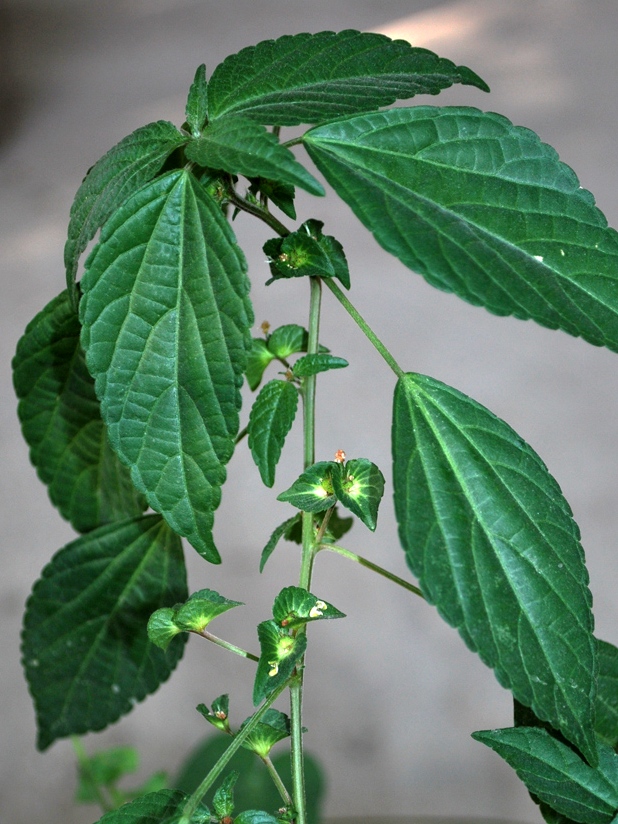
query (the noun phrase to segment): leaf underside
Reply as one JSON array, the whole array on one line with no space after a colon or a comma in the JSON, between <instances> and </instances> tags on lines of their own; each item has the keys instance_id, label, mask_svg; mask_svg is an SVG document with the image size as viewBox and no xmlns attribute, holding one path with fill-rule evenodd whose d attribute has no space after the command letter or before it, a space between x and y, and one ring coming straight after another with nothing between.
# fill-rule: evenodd
<instances>
[{"instance_id":1,"label":"leaf underside","mask_svg":"<svg viewBox=\"0 0 618 824\"><path fill-rule=\"evenodd\" d=\"M557 328L618 352L618 233L609 227L589 192L581 188L574 172L559 160L554 149L542 143L532 131L515 126L500 115L462 107L414 107L358 116L312 129L304 137L306 149L328 181L385 249L435 286L498 314L533 320L548 328Z\"/></svg>"},{"instance_id":2,"label":"leaf underside","mask_svg":"<svg viewBox=\"0 0 618 824\"><path fill-rule=\"evenodd\" d=\"M94 382L87 369L79 340L81 326L66 290L47 305L30 323L18 344L13 364L15 389L20 400L18 413L24 437L30 448L30 458L41 480L47 485L51 501L78 532L85 532L107 523L138 515L146 508L145 500L133 487L128 470L122 465L109 445L94 388Z\"/></svg>"},{"instance_id":3,"label":"leaf underside","mask_svg":"<svg viewBox=\"0 0 618 824\"><path fill-rule=\"evenodd\" d=\"M157 121L141 127L123 139L104 155L89 171L77 192L72 207L64 255L68 286L70 291L73 287L79 257L97 231L120 205L158 172L166 159L174 150L187 142L188 137L167 121Z\"/></svg>"},{"instance_id":4,"label":"leaf underside","mask_svg":"<svg viewBox=\"0 0 618 824\"><path fill-rule=\"evenodd\" d=\"M455 83L474 85L488 91L486 84L468 68L458 66L425 49L414 48L404 41L393 41L384 35L348 30L336 33L327 31L314 34L302 33L265 41L230 56L214 70L209 83L210 116L214 119L234 112L268 125L294 125L317 122L389 105L399 99L406 99L418 94L435 94Z\"/></svg>"},{"instance_id":5,"label":"leaf underside","mask_svg":"<svg viewBox=\"0 0 618 824\"><path fill-rule=\"evenodd\" d=\"M214 516L239 427L240 387L251 344L249 331L253 322L244 257L217 205L188 171L175 171L146 185L114 215L102 232L101 240L89 259L82 283L81 319L83 325L82 340L112 444L122 461L131 468L132 481L156 510L210 562L220 561L212 536Z\"/></svg>"},{"instance_id":6,"label":"leaf underside","mask_svg":"<svg viewBox=\"0 0 618 824\"><path fill-rule=\"evenodd\" d=\"M168 678L183 652L184 641L176 639L165 654L148 641L146 628L149 615L157 609L187 599L185 567L180 540L156 514L99 528L69 544L57 553L34 586L25 612L22 651L26 675L36 708L39 749L45 749L58 738L103 729L131 710L135 702L142 700Z\"/></svg>"},{"instance_id":7,"label":"leaf underside","mask_svg":"<svg viewBox=\"0 0 618 824\"><path fill-rule=\"evenodd\" d=\"M407 374L399 380L395 394L393 418L393 445L395 505L400 537L409 564L429 602L434 603L445 620L458 629L466 644L494 669L499 682L511 690L516 699L564 734L593 764L597 754L592 722L596 673L596 642L592 635L591 599L579 533L566 500L539 457L510 427L479 404L454 389L426 376Z\"/></svg>"}]
</instances>

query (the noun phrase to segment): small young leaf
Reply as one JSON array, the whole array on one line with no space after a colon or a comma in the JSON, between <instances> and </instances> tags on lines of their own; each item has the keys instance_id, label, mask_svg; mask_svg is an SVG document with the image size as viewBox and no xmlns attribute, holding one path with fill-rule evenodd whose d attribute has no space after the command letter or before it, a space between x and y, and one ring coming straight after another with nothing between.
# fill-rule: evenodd
<instances>
[{"instance_id":1,"label":"small young leaf","mask_svg":"<svg viewBox=\"0 0 618 824\"><path fill-rule=\"evenodd\" d=\"M216 815L221 819L230 818L234 810L234 786L239 776L239 772L233 771L226 777L215 793L213 799L213 808Z\"/></svg>"},{"instance_id":2,"label":"small young leaf","mask_svg":"<svg viewBox=\"0 0 618 824\"><path fill-rule=\"evenodd\" d=\"M75 800L79 803L96 803L99 797L97 793L99 787L112 787L122 778L126 775L136 772L139 767L139 756L136 749L132 747L114 747L107 750L98 752L88 757L86 764L78 763L78 783L75 794Z\"/></svg>"},{"instance_id":3,"label":"small young leaf","mask_svg":"<svg viewBox=\"0 0 618 824\"><path fill-rule=\"evenodd\" d=\"M462 107L437 108L424 106L359 116L313 129L304 138L308 152L326 178L385 249L435 286L498 314L533 320L549 328L558 329L618 352L618 232L608 227L591 194L580 187L576 175L530 130L517 127L500 115Z\"/></svg>"},{"instance_id":4,"label":"small young leaf","mask_svg":"<svg viewBox=\"0 0 618 824\"><path fill-rule=\"evenodd\" d=\"M141 187L156 175L169 155L176 149L185 144L189 138L168 121L158 121L139 128L122 140L95 163L88 173L77 192L72 207L64 256L69 294L73 294L75 277L79 257L94 236L116 209Z\"/></svg>"},{"instance_id":5,"label":"small young leaf","mask_svg":"<svg viewBox=\"0 0 618 824\"><path fill-rule=\"evenodd\" d=\"M295 629L311 621L345 617L345 614L336 609L333 605L318 598L304 589L296 586L290 586L282 590L276 598L273 607L273 617L280 627L291 629Z\"/></svg>"},{"instance_id":6,"label":"small young leaf","mask_svg":"<svg viewBox=\"0 0 618 824\"><path fill-rule=\"evenodd\" d=\"M262 572L266 563L276 547L280 539L285 536L287 539L287 534L292 526L300 522L301 515L298 513L278 526L271 535L261 554L259 570Z\"/></svg>"},{"instance_id":7,"label":"small young leaf","mask_svg":"<svg viewBox=\"0 0 618 824\"><path fill-rule=\"evenodd\" d=\"M260 658L256 672L253 691L253 699L254 705L258 704L288 679L305 651L307 642L306 634L302 633L292 637L273 620L269 620L258 624L258 635L261 651Z\"/></svg>"},{"instance_id":8,"label":"small young leaf","mask_svg":"<svg viewBox=\"0 0 618 824\"><path fill-rule=\"evenodd\" d=\"M187 123L190 128L193 138L200 137L208 116L208 87L206 77L206 68L204 64L201 64L196 71L194 80L189 91L186 107L186 117Z\"/></svg>"},{"instance_id":9,"label":"small young leaf","mask_svg":"<svg viewBox=\"0 0 618 824\"><path fill-rule=\"evenodd\" d=\"M248 428L248 444L264 484L268 487L272 487L275 479L275 472L286 437L291 428L297 412L299 394L296 386L288 381L272 380L263 387L254 403L250 414Z\"/></svg>"},{"instance_id":10,"label":"small young leaf","mask_svg":"<svg viewBox=\"0 0 618 824\"><path fill-rule=\"evenodd\" d=\"M598 651L599 671L597 685L597 694L595 728L598 736L615 750L618 746L618 648L610 643L598 640Z\"/></svg>"},{"instance_id":11,"label":"small young leaf","mask_svg":"<svg viewBox=\"0 0 618 824\"><path fill-rule=\"evenodd\" d=\"M335 369L344 368L349 365L347 360L327 354L318 353L303 356L296 361L293 368L293 373L295 377L304 377Z\"/></svg>"},{"instance_id":12,"label":"small young leaf","mask_svg":"<svg viewBox=\"0 0 618 824\"><path fill-rule=\"evenodd\" d=\"M333 467L339 467L335 462L322 461L313 465L303 472L292 485L278 496L277 500L289 503L303 511L312 512L322 512L335 504L336 498L333 491L332 480Z\"/></svg>"},{"instance_id":13,"label":"small young leaf","mask_svg":"<svg viewBox=\"0 0 618 824\"><path fill-rule=\"evenodd\" d=\"M500 683L579 748L592 765L597 756L593 724L596 678L596 641L592 634L591 598L579 532L559 487L539 457L509 426L472 399L431 378L408 373L399 380L395 393L393 417L393 457L394 497L400 537L409 564L429 602L435 604L446 622L457 628L467 645L493 668Z\"/></svg>"},{"instance_id":14,"label":"small young leaf","mask_svg":"<svg viewBox=\"0 0 618 824\"><path fill-rule=\"evenodd\" d=\"M105 814L98 820L97 824L161 824L161 822L171 822L180 817L188 796L176 790L161 790L140 797L120 807ZM191 824L207 824L209 817L205 808L201 807L191 820Z\"/></svg>"},{"instance_id":15,"label":"small young leaf","mask_svg":"<svg viewBox=\"0 0 618 824\"><path fill-rule=\"evenodd\" d=\"M263 759L269 756L270 751L276 743L290 736L290 721L287 715L275 709L271 708L266 711L261 720L250 735L243 742L244 747L254 752ZM247 719L241 726L243 728L249 719Z\"/></svg>"},{"instance_id":16,"label":"small young leaf","mask_svg":"<svg viewBox=\"0 0 618 824\"><path fill-rule=\"evenodd\" d=\"M288 217L293 220L296 220L296 212L294 204L295 194L294 186L284 182L270 180L263 178L257 178L248 189L254 196L263 195L270 200Z\"/></svg>"},{"instance_id":17,"label":"small young leaf","mask_svg":"<svg viewBox=\"0 0 618 824\"><path fill-rule=\"evenodd\" d=\"M352 517L341 518L339 515L338 509L336 506L329 518L323 541L326 542L336 542L352 528L354 521Z\"/></svg>"},{"instance_id":18,"label":"small young leaf","mask_svg":"<svg viewBox=\"0 0 618 824\"><path fill-rule=\"evenodd\" d=\"M180 169L149 183L119 209L103 230L100 242L89 259L82 283L81 317L83 325L82 340L89 369L94 378L110 440L123 463L130 467L133 481L152 506L211 563L221 560L212 538L214 516L239 427L240 387L251 342L249 331L253 322L244 257L220 209L190 173Z\"/></svg>"},{"instance_id":19,"label":"small young leaf","mask_svg":"<svg viewBox=\"0 0 618 824\"><path fill-rule=\"evenodd\" d=\"M402 40L392 41L384 35L349 30L338 32L302 33L265 41L226 58L214 71L210 81L210 106L213 119L233 112L269 125L297 125L303 123L314 123L352 113L376 109L419 94L435 94L455 83L473 85L488 91L486 84L469 69L457 66L425 49L414 48Z\"/></svg>"},{"instance_id":20,"label":"small young leaf","mask_svg":"<svg viewBox=\"0 0 618 824\"><path fill-rule=\"evenodd\" d=\"M385 479L378 467L367 459L362 458L350 460L344 465L339 464L340 472L333 471L332 478L334 493L338 500L347 508L359 517L370 530L374 531L376 527L378 510L384 491Z\"/></svg>"},{"instance_id":21,"label":"small young leaf","mask_svg":"<svg viewBox=\"0 0 618 824\"><path fill-rule=\"evenodd\" d=\"M174 622L181 630L197 632L202 632L214 618L243 603L225 598L215 591L208 589L202 589L192 594L185 604L175 608Z\"/></svg>"},{"instance_id":22,"label":"small young leaf","mask_svg":"<svg viewBox=\"0 0 618 824\"><path fill-rule=\"evenodd\" d=\"M295 158L291 151L280 143L275 135L256 122L243 117L234 117L219 120L210 124L204 131L201 137L195 139L187 145L185 151L187 158L204 167L225 171L232 174L241 174L249 178L262 177L300 187L313 195L324 196L324 187Z\"/></svg>"},{"instance_id":23,"label":"small young leaf","mask_svg":"<svg viewBox=\"0 0 618 824\"><path fill-rule=\"evenodd\" d=\"M252 338L252 348L249 354L245 374L248 383L252 391L255 391L261 382L265 370L271 361L275 359L275 355L269 351L266 340L259 338Z\"/></svg>"},{"instance_id":24,"label":"small young leaf","mask_svg":"<svg viewBox=\"0 0 618 824\"><path fill-rule=\"evenodd\" d=\"M156 514L98 528L69 544L57 553L35 584L25 611L22 650L24 667L37 712L38 746L42 751L58 738L103 729L131 710L135 702L142 700L168 678L182 654L184 647L182 640L175 641L166 655L149 642L146 631L148 616L162 605L184 600L187 594L185 569L181 541Z\"/></svg>"},{"instance_id":25,"label":"small young leaf","mask_svg":"<svg viewBox=\"0 0 618 824\"><path fill-rule=\"evenodd\" d=\"M472 733L472 737L493 749L513 767L530 792L557 812L583 824L609 824L618 813L618 755L607 745L598 743L598 768L592 768L569 747L550 735L547 731L539 728L519 727Z\"/></svg>"},{"instance_id":26,"label":"small young leaf","mask_svg":"<svg viewBox=\"0 0 618 824\"><path fill-rule=\"evenodd\" d=\"M86 532L104 524L141 514L147 505L144 499L134 488L128 471L119 461L109 444L92 378L87 370L79 339L81 326L66 289L48 304L30 323L18 344L13 363L14 386L19 399L18 413L24 437L30 448L30 457L41 480L47 485L51 501L78 532Z\"/></svg>"}]
</instances>

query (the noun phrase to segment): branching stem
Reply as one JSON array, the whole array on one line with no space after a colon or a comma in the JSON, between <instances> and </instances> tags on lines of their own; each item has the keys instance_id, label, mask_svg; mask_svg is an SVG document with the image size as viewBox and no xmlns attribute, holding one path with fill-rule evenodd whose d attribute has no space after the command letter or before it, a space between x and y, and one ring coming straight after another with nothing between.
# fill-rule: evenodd
<instances>
[{"instance_id":1,"label":"branching stem","mask_svg":"<svg viewBox=\"0 0 618 824\"><path fill-rule=\"evenodd\" d=\"M345 309L393 371L399 379L405 374L393 356L349 300L332 278L326 278L324 281L326 285Z\"/></svg>"},{"instance_id":2,"label":"branching stem","mask_svg":"<svg viewBox=\"0 0 618 824\"><path fill-rule=\"evenodd\" d=\"M253 654L214 635L205 629L195 634L208 640L225 649L243 657L259 663L259 657Z\"/></svg>"},{"instance_id":3,"label":"branching stem","mask_svg":"<svg viewBox=\"0 0 618 824\"><path fill-rule=\"evenodd\" d=\"M353 561L371 570L424 599L424 595L419 588L389 571L355 553L338 545L329 543L322 543L318 546L318 550L329 550Z\"/></svg>"}]
</instances>

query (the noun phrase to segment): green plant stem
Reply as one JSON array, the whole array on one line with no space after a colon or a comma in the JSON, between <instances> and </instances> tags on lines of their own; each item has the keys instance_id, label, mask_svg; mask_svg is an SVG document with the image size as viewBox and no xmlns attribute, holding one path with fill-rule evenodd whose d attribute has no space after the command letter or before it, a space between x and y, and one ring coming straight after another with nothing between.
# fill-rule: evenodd
<instances>
[{"instance_id":1,"label":"green plant stem","mask_svg":"<svg viewBox=\"0 0 618 824\"><path fill-rule=\"evenodd\" d=\"M327 543L322 543L318 546L318 550L329 550L353 561L371 570L424 599L424 595L420 589L414 585L374 563L353 552L335 544Z\"/></svg>"},{"instance_id":2,"label":"green plant stem","mask_svg":"<svg viewBox=\"0 0 618 824\"><path fill-rule=\"evenodd\" d=\"M78 736L71 736L71 740L74 752L78 762L79 770L82 775L86 776L90 783L92 789L97 797L97 801L103 812L108 812L115 809L114 805L107 799L100 786L93 775L90 760L81 741Z\"/></svg>"},{"instance_id":3,"label":"green plant stem","mask_svg":"<svg viewBox=\"0 0 618 824\"><path fill-rule=\"evenodd\" d=\"M285 237L291 233L280 221L265 208L242 197L236 193L232 188L228 192L229 202L237 208L250 214L266 223L281 237Z\"/></svg>"},{"instance_id":4,"label":"green plant stem","mask_svg":"<svg viewBox=\"0 0 618 824\"><path fill-rule=\"evenodd\" d=\"M292 799L273 763L269 756L264 756L262 760L266 767L285 805L291 807L293 803Z\"/></svg>"},{"instance_id":5,"label":"green plant stem","mask_svg":"<svg viewBox=\"0 0 618 824\"><path fill-rule=\"evenodd\" d=\"M297 816L296 824L306 824L306 801L304 771L302 717L302 705L304 658L297 667L297 677L290 685L291 757L294 805ZM315 463L315 416L316 374L305 378L302 385L303 409L303 464L305 469ZM302 512L302 548L299 587L310 590L313 564L316 552L313 513ZM310 300L307 354L316 354L319 349L319 327L322 289L321 279L312 277L310 281ZM305 632L307 627L302 627L298 632Z\"/></svg>"},{"instance_id":6,"label":"green plant stem","mask_svg":"<svg viewBox=\"0 0 618 824\"><path fill-rule=\"evenodd\" d=\"M328 278L323 281L359 327L396 375L399 379L405 374L393 356L356 309L332 278Z\"/></svg>"},{"instance_id":7,"label":"green plant stem","mask_svg":"<svg viewBox=\"0 0 618 824\"><path fill-rule=\"evenodd\" d=\"M201 632L196 632L199 636L204 638L229 651L246 658L259 663L259 657L216 636L206 630L202 630Z\"/></svg>"},{"instance_id":8,"label":"green plant stem","mask_svg":"<svg viewBox=\"0 0 618 824\"><path fill-rule=\"evenodd\" d=\"M192 818L206 794L223 771L233 756L240 748L245 740L253 731L266 711L275 701L284 690L288 687L289 681L285 681L267 698L250 719L235 735L231 743L187 801L178 824L190 824Z\"/></svg>"}]
</instances>

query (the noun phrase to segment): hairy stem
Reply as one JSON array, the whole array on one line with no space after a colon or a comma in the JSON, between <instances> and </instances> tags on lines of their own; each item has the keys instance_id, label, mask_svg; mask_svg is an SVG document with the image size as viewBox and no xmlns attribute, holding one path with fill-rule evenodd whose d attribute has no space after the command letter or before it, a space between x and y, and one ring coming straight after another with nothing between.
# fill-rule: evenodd
<instances>
[{"instance_id":1,"label":"hairy stem","mask_svg":"<svg viewBox=\"0 0 618 824\"><path fill-rule=\"evenodd\" d=\"M405 374L393 356L356 309L332 278L328 278L323 281L359 327L396 375L399 378Z\"/></svg>"},{"instance_id":2,"label":"hairy stem","mask_svg":"<svg viewBox=\"0 0 618 824\"><path fill-rule=\"evenodd\" d=\"M293 801L287 789L269 756L264 756L262 760L266 767L285 805L290 807L293 806Z\"/></svg>"},{"instance_id":3,"label":"hairy stem","mask_svg":"<svg viewBox=\"0 0 618 824\"><path fill-rule=\"evenodd\" d=\"M187 801L178 824L190 824L192 818L205 795L221 774L233 756L240 748L245 740L253 731L267 710L288 686L290 682L286 681L277 688L263 703L250 719L234 737L231 743Z\"/></svg>"},{"instance_id":4,"label":"hairy stem","mask_svg":"<svg viewBox=\"0 0 618 824\"><path fill-rule=\"evenodd\" d=\"M306 805L304 773L302 718L303 669L304 658L297 667L297 677L290 687L291 731L291 760L293 784L294 804L297 815L297 824L306 824ZM303 464L305 469L315 462L315 409L316 375L305 377L302 385L304 438L303 443ZM311 580L313 563L316 552L312 513L302 512L302 550L299 586L309 591ZM307 354L317 354L319 347L319 329L321 298L321 280L317 278L310 278L310 303ZM302 627L298 632L305 632L307 627Z\"/></svg>"},{"instance_id":5,"label":"hairy stem","mask_svg":"<svg viewBox=\"0 0 618 824\"><path fill-rule=\"evenodd\" d=\"M374 563L353 552L335 544L327 543L322 543L318 546L318 550L329 550L353 561L371 570L424 599L422 591L416 586Z\"/></svg>"},{"instance_id":6,"label":"hairy stem","mask_svg":"<svg viewBox=\"0 0 618 824\"><path fill-rule=\"evenodd\" d=\"M202 630L201 632L197 632L196 634L210 641L223 648L236 654L259 663L259 657L214 635L206 630Z\"/></svg>"},{"instance_id":7,"label":"hairy stem","mask_svg":"<svg viewBox=\"0 0 618 824\"><path fill-rule=\"evenodd\" d=\"M289 235L290 231L273 215L265 208L242 197L231 188L228 193L229 201L233 206L254 216L263 221L273 229L276 233L282 237Z\"/></svg>"}]
</instances>

